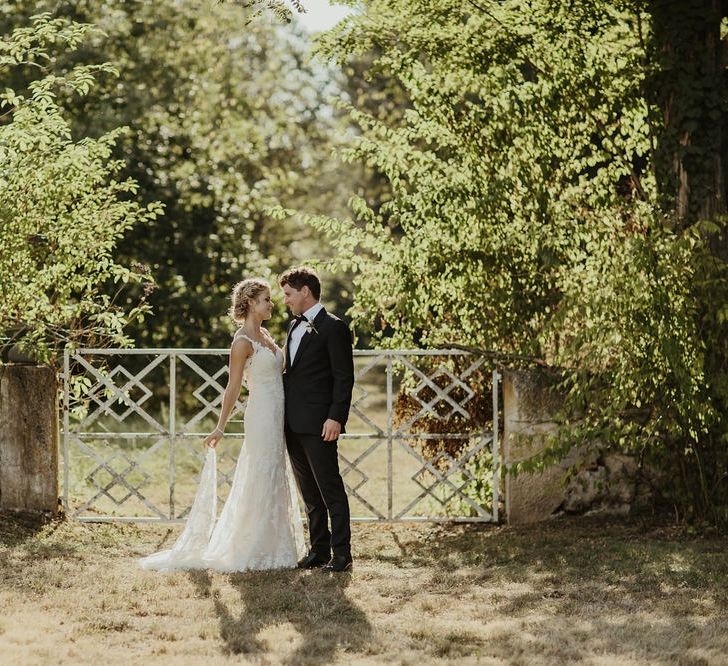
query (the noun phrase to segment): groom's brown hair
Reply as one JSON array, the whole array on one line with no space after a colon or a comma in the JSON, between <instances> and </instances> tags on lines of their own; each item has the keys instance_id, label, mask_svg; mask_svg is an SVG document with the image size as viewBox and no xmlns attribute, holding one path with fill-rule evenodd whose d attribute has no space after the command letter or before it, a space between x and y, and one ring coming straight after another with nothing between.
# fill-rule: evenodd
<instances>
[{"instance_id":1,"label":"groom's brown hair","mask_svg":"<svg viewBox=\"0 0 728 666\"><path fill-rule=\"evenodd\" d=\"M307 286L316 300L320 300L321 287L320 280L316 272L311 268L307 266L300 266L287 269L279 278L279 284L282 288L286 284L299 291L303 286Z\"/></svg>"}]
</instances>

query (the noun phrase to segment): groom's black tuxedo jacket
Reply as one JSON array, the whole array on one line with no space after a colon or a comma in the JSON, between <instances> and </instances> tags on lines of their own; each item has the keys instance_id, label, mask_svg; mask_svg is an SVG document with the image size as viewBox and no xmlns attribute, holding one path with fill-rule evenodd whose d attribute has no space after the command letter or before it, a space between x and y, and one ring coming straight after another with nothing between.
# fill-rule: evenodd
<instances>
[{"instance_id":1,"label":"groom's black tuxedo jacket","mask_svg":"<svg viewBox=\"0 0 728 666\"><path fill-rule=\"evenodd\" d=\"M345 322L322 309L313 320L315 330L309 330L302 336L293 364L290 359L290 335L296 321L289 326L286 348L286 369L284 375L286 426L293 432L320 435L326 419L331 418L342 424L342 430L348 418L354 382L354 374L351 332ZM307 326L304 321L298 326Z\"/></svg>"}]
</instances>

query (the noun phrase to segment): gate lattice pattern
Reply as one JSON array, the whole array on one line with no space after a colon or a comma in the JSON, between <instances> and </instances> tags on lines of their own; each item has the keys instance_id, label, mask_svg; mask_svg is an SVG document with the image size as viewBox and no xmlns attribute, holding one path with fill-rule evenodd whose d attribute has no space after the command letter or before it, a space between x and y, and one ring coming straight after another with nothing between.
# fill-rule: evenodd
<instances>
[{"instance_id":1,"label":"gate lattice pattern","mask_svg":"<svg viewBox=\"0 0 728 666\"><path fill-rule=\"evenodd\" d=\"M339 442L340 469L350 497L353 520L406 521L497 521L499 498L498 373L487 365L485 358L457 350L355 350L356 379L347 431ZM189 510L205 455L201 440L215 425L227 378L227 350L139 349L87 349L65 353L62 422L64 505L69 515L80 520L109 521L181 521ZM241 396L231 417L224 440L218 447L219 502L226 498L243 438L242 425L245 397Z\"/></svg>"}]
</instances>

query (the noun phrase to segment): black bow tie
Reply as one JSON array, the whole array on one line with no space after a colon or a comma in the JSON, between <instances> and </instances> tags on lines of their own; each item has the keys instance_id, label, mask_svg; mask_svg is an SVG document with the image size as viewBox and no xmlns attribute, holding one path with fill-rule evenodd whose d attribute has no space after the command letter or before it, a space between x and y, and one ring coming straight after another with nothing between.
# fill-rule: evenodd
<instances>
[{"instance_id":1,"label":"black bow tie","mask_svg":"<svg viewBox=\"0 0 728 666\"><path fill-rule=\"evenodd\" d=\"M297 323L305 322L309 320L302 314L301 315L297 315L294 317L294 321Z\"/></svg>"}]
</instances>

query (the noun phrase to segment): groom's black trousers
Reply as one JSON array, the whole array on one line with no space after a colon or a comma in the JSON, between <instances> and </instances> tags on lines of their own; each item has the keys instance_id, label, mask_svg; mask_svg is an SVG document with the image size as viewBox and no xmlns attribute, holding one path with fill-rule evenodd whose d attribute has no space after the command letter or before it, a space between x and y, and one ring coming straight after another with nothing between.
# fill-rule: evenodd
<instances>
[{"instance_id":1,"label":"groom's black trousers","mask_svg":"<svg viewBox=\"0 0 728 666\"><path fill-rule=\"evenodd\" d=\"M293 469L303 497L308 518L311 545L311 549L323 559L328 559L329 554L350 556L350 515L348 499L338 465L337 442L326 442L320 436L309 434L294 433L286 429L286 442ZM330 532L328 522L329 515L331 523Z\"/></svg>"}]
</instances>

